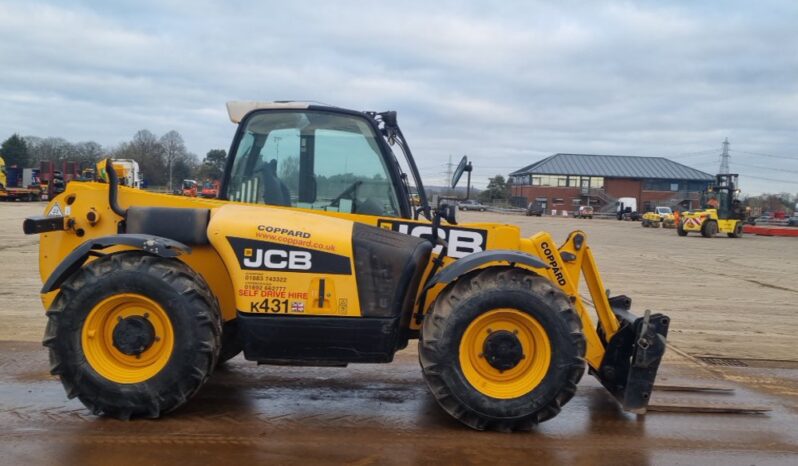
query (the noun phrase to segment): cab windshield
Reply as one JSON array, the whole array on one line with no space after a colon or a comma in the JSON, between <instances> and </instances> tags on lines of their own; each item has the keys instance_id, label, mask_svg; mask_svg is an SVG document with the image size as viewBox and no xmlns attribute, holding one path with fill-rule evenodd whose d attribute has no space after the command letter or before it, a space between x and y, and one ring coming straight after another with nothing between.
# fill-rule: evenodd
<instances>
[{"instance_id":1,"label":"cab windshield","mask_svg":"<svg viewBox=\"0 0 798 466\"><path fill-rule=\"evenodd\" d=\"M227 198L234 201L349 213L395 217L400 215L398 197L377 140L378 136L366 120L360 117L316 111L292 111L262 111L248 118L236 151L227 191Z\"/></svg>"}]
</instances>

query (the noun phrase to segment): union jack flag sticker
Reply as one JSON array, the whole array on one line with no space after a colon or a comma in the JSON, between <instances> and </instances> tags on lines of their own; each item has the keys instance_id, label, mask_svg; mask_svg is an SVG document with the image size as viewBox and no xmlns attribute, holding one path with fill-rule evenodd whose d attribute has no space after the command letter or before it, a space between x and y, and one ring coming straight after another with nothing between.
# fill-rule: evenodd
<instances>
[{"instance_id":1,"label":"union jack flag sticker","mask_svg":"<svg viewBox=\"0 0 798 466\"><path fill-rule=\"evenodd\" d=\"M291 308L292 312L296 312L300 313L304 312L305 308L305 307L303 302L295 301L296 302L292 302Z\"/></svg>"}]
</instances>

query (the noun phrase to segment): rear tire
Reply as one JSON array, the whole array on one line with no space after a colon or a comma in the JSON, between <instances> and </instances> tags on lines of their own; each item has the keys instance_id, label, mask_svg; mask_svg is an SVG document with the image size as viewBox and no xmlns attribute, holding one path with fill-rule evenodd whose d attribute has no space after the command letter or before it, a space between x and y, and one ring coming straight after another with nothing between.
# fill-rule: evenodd
<instances>
[{"instance_id":1,"label":"rear tire","mask_svg":"<svg viewBox=\"0 0 798 466\"><path fill-rule=\"evenodd\" d=\"M716 221L712 220L707 220L702 224L701 229L701 233L703 237L708 238L712 238L717 234L718 230L718 226Z\"/></svg>"},{"instance_id":2,"label":"rear tire","mask_svg":"<svg viewBox=\"0 0 798 466\"><path fill-rule=\"evenodd\" d=\"M60 293L47 313L48 321L43 344L49 348L51 373L59 376L69 399L76 397L95 414L103 414L121 419L141 416L156 418L183 405L207 380L216 364L220 347L221 325L218 304L203 278L179 260L167 259L138 252L123 252L101 257L79 270L62 285ZM135 319L133 327L144 328L149 323L150 333L138 331L133 340L138 350L132 350L123 344L131 341L122 324Z\"/></svg>"},{"instance_id":3,"label":"rear tire","mask_svg":"<svg viewBox=\"0 0 798 466\"><path fill-rule=\"evenodd\" d=\"M478 430L493 430L505 432L531 429L539 423L554 417L573 396L578 382L584 373L586 344L580 320L567 296L546 279L524 270L507 267L493 267L468 274L447 287L437 298L430 313L425 318L419 343L419 357L425 379L432 394L443 409L464 424ZM515 366L500 371L491 361L491 354L474 354L482 348L488 353L488 336L493 334L518 340L522 352ZM539 365L547 358L546 365Z\"/></svg>"}]
</instances>

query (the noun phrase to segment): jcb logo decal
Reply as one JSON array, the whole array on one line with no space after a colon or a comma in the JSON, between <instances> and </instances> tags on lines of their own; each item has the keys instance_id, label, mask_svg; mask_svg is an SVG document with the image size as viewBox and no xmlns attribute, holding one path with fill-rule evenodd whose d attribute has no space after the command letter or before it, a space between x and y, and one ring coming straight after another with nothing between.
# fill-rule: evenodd
<instances>
[{"instance_id":1,"label":"jcb logo decal","mask_svg":"<svg viewBox=\"0 0 798 466\"><path fill-rule=\"evenodd\" d=\"M295 272L306 272L336 274L351 274L351 266L349 257L290 245L233 237L228 237L229 242L235 253L242 270L265 270Z\"/></svg>"},{"instance_id":2,"label":"jcb logo decal","mask_svg":"<svg viewBox=\"0 0 798 466\"><path fill-rule=\"evenodd\" d=\"M280 249L259 249L245 248L243 263L246 267L254 269L265 268L272 269L307 270L312 268L312 256L310 252L304 251L287 251Z\"/></svg>"},{"instance_id":3,"label":"jcb logo decal","mask_svg":"<svg viewBox=\"0 0 798 466\"><path fill-rule=\"evenodd\" d=\"M461 258L474 253L483 251L486 245L487 235L485 230L441 226L438 231L438 236L448 241L447 256L454 258ZM405 222L399 222L391 220L379 220L377 226L421 238L429 238L432 233L432 228L429 224L424 224ZM442 251L442 246L438 245L433 249L433 253L438 254Z\"/></svg>"}]
</instances>

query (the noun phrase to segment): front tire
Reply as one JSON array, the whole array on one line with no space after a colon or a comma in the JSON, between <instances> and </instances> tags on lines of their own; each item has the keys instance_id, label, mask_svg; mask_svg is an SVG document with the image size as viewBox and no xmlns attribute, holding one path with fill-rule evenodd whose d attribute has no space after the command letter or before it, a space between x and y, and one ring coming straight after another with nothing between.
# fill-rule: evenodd
<instances>
[{"instance_id":1,"label":"front tire","mask_svg":"<svg viewBox=\"0 0 798 466\"><path fill-rule=\"evenodd\" d=\"M529 430L539 423L554 417L573 396L585 368L585 339L582 332L581 321L567 297L547 279L523 270L506 267L493 267L465 275L447 287L437 298L429 315L425 318L419 343L419 357L425 379L433 395L442 408L459 421L474 429L504 431Z\"/></svg>"},{"instance_id":2,"label":"front tire","mask_svg":"<svg viewBox=\"0 0 798 466\"><path fill-rule=\"evenodd\" d=\"M59 295L47 313L48 321L43 344L49 348L51 373L59 376L69 398L76 397L95 414L103 414L121 419L143 416L153 418L178 408L197 392L211 374L219 356L221 325L218 304L203 278L182 262L137 252L125 252L101 257L76 272L61 288Z\"/></svg>"},{"instance_id":3,"label":"front tire","mask_svg":"<svg viewBox=\"0 0 798 466\"><path fill-rule=\"evenodd\" d=\"M713 220L707 220L702 224L701 231L702 236L706 238L711 238L716 235L718 231L718 227L717 223Z\"/></svg>"}]
</instances>

